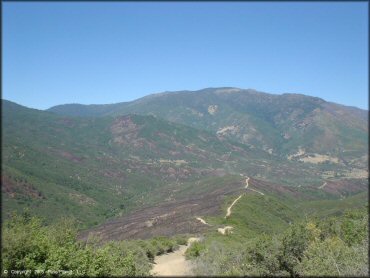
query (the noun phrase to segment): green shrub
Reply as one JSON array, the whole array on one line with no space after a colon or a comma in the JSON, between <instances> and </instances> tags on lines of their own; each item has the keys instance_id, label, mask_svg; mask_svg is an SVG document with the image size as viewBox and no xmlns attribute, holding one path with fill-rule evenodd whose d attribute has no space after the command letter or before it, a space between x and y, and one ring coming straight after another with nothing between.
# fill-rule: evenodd
<instances>
[{"instance_id":1,"label":"green shrub","mask_svg":"<svg viewBox=\"0 0 370 278\"><path fill-rule=\"evenodd\" d=\"M177 236L174 238L177 245L186 245L187 243L187 237L183 236Z\"/></svg>"},{"instance_id":2,"label":"green shrub","mask_svg":"<svg viewBox=\"0 0 370 278\"><path fill-rule=\"evenodd\" d=\"M200 254L204 251L206 247L204 243L200 242L193 242L190 247L186 250L185 255L187 259L194 258L200 256Z\"/></svg>"},{"instance_id":3,"label":"green shrub","mask_svg":"<svg viewBox=\"0 0 370 278\"><path fill-rule=\"evenodd\" d=\"M51 226L44 226L39 218L31 218L26 215L20 216L14 215L10 220L4 223L3 229L2 264L4 270L11 270L72 271L72 275L99 276L130 276L139 275L144 276L149 274L150 267L149 260L145 255L145 251L137 244L123 242L112 242L99 246L94 241L85 244L76 240L77 233L76 224L72 221L68 219L63 219L57 223Z\"/></svg>"},{"instance_id":4,"label":"green shrub","mask_svg":"<svg viewBox=\"0 0 370 278\"><path fill-rule=\"evenodd\" d=\"M261 276L269 275L273 275L280 272L279 252L281 248L281 242L277 240L277 239L267 235L261 235L247 250L248 254L248 258L246 260L250 266L246 270L249 275L263 275Z\"/></svg>"},{"instance_id":5,"label":"green shrub","mask_svg":"<svg viewBox=\"0 0 370 278\"><path fill-rule=\"evenodd\" d=\"M297 267L297 271L300 276L366 276L368 273L368 260L367 256L368 248L368 241L366 240L360 245L349 247L339 237L333 237L323 240L325 241L318 241L311 244L305 252L303 260Z\"/></svg>"},{"instance_id":6,"label":"green shrub","mask_svg":"<svg viewBox=\"0 0 370 278\"><path fill-rule=\"evenodd\" d=\"M367 214L362 211L355 210L351 210L346 213L344 217L343 221L341 225L341 236L344 241L350 246L354 245L359 244L365 239L367 233L368 225L368 218Z\"/></svg>"},{"instance_id":7,"label":"green shrub","mask_svg":"<svg viewBox=\"0 0 370 278\"><path fill-rule=\"evenodd\" d=\"M157 254L157 250L156 246L153 245L151 241L139 241L139 246L144 250L147 257L152 261L154 260L154 258Z\"/></svg>"},{"instance_id":8,"label":"green shrub","mask_svg":"<svg viewBox=\"0 0 370 278\"><path fill-rule=\"evenodd\" d=\"M281 245L282 243L281 250L279 255L279 259L282 270L284 270L290 273L290 275L295 276L296 274L295 268L300 262L302 260L303 254L307 247L311 236L309 232L306 228L305 223L298 223L300 224L295 224L289 227L289 228L284 234L282 238Z\"/></svg>"}]
</instances>

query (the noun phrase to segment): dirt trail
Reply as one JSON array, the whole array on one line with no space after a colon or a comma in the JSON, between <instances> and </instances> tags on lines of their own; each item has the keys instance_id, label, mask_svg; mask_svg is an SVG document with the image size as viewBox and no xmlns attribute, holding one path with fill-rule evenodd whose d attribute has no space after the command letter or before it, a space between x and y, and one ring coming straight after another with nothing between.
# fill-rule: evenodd
<instances>
[{"instance_id":1,"label":"dirt trail","mask_svg":"<svg viewBox=\"0 0 370 278\"><path fill-rule=\"evenodd\" d=\"M237 198L235 199L231 205L227 208L227 212L225 216L225 218L229 217L231 214L231 209L234 205L244 194L242 194Z\"/></svg>"},{"instance_id":2,"label":"dirt trail","mask_svg":"<svg viewBox=\"0 0 370 278\"><path fill-rule=\"evenodd\" d=\"M232 233L233 226L232 228L232 226L226 226L223 228L218 228L218 232L224 235L231 233Z\"/></svg>"},{"instance_id":3,"label":"dirt trail","mask_svg":"<svg viewBox=\"0 0 370 278\"><path fill-rule=\"evenodd\" d=\"M322 185L319 187L317 188L320 189L324 188L327 184L327 182L324 182L323 185Z\"/></svg>"},{"instance_id":4,"label":"dirt trail","mask_svg":"<svg viewBox=\"0 0 370 278\"><path fill-rule=\"evenodd\" d=\"M231 214L231 209L235 204L244 194L242 194L237 198L235 199L231 205L227 208L227 212L225 216L225 218L229 217ZM246 183L245 189L247 189L249 185L249 180L250 178L248 177L247 176L245 181Z\"/></svg>"},{"instance_id":5,"label":"dirt trail","mask_svg":"<svg viewBox=\"0 0 370 278\"><path fill-rule=\"evenodd\" d=\"M249 188L249 190L251 190L258 193L262 195L266 195L265 194L257 190Z\"/></svg>"},{"instance_id":6,"label":"dirt trail","mask_svg":"<svg viewBox=\"0 0 370 278\"><path fill-rule=\"evenodd\" d=\"M225 216L225 218L229 217L231 214L231 209L235 204L244 194L242 194L237 198L235 199L231 205L227 208L227 212ZM246 184L245 189L248 189L249 183L249 179L251 178L247 177L246 178L245 182ZM264 195L264 194L258 191L257 192L259 193L263 195ZM251 190L256 191L256 190L251 189Z\"/></svg>"},{"instance_id":7,"label":"dirt trail","mask_svg":"<svg viewBox=\"0 0 370 278\"><path fill-rule=\"evenodd\" d=\"M231 214L231 209L235 204L244 194L242 194L237 198L235 199L231 205L227 208L227 212L225 218L229 217ZM246 181L245 179L246 186L245 184L245 189L248 189L249 185L249 180L250 178L246 176ZM257 190L249 188L249 190L251 190L260 194L261 195L265 195L265 194Z\"/></svg>"},{"instance_id":8,"label":"dirt trail","mask_svg":"<svg viewBox=\"0 0 370 278\"><path fill-rule=\"evenodd\" d=\"M247 189L249 185L249 179L251 178L247 177L245 182L246 182L245 190L246 189Z\"/></svg>"},{"instance_id":9,"label":"dirt trail","mask_svg":"<svg viewBox=\"0 0 370 278\"><path fill-rule=\"evenodd\" d=\"M246 180L246 184L245 189L248 189L249 183L249 179L251 178L247 177ZM262 195L266 195L265 194L257 190L249 188L249 189Z\"/></svg>"},{"instance_id":10,"label":"dirt trail","mask_svg":"<svg viewBox=\"0 0 370 278\"><path fill-rule=\"evenodd\" d=\"M155 258L155 263L150 273L151 275L156 276L186 276L193 275L192 270L191 262L186 260L184 255L188 247L194 242L199 240L199 238L189 238L186 246L182 246L177 250L173 252L162 255Z\"/></svg>"}]
</instances>

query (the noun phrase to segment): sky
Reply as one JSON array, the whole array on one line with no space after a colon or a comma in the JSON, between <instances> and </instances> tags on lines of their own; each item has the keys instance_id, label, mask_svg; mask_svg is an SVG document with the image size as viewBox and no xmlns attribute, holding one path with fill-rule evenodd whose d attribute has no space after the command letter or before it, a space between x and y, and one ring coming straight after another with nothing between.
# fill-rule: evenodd
<instances>
[{"instance_id":1,"label":"sky","mask_svg":"<svg viewBox=\"0 0 370 278\"><path fill-rule=\"evenodd\" d=\"M130 101L152 93L181 90L197 90L209 87L235 87L277 94L286 93L299 93L319 97L336 103L368 109L368 2L337 2L331 3L309 2L228 2L139 2L104 2L31 2L3 2L2 58L2 98L31 108L46 109L55 105L68 103L101 104Z\"/></svg>"}]
</instances>

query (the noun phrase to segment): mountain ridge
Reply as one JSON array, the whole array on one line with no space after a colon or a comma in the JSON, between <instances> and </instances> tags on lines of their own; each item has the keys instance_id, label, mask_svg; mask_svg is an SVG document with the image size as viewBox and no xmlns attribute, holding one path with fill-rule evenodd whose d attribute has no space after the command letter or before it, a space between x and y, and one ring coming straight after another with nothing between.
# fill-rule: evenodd
<instances>
[{"instance_id":1,"label":"mountain ridge","mask_svg":"<svg viewBox=\"0 0 370 278\"><path fill-rule=\"evenodd\" d=\"M117 102L113 103L96 104L94 103L88 104L72 103L68 103L56 105L50 107L44 110L53 110L60 106L72 105L87 106L106 106L120 104L124 104L131 103L137 101L161 96L171 94L185 93L204 92L211 90L229 90L246 91L244 92L263 94L274 96L278 96L291 95L300 96L319 99L328 103L339 105L349 108L352 108L365 111L369 111L368 110L354 106L338 103L331 101L327 101L321 98L316 96L312 96L301 93L290 93L286 92L282 93L269 93L256 90L251 88L245 89L240 88L236 87L208 87L203 89L195 90L190 90L168 91L153 93L149 94L130 101Z\"/></svg>"},{"instance_id":2,"label":"mountain ridge","mask_svg":"<svg viewBox=\"0 0 370 278\"><path fill-rule=\"evenodd\" d=\"M76 106L64 105L51 108L47 110L58 114L73 116L97 117L130 114L154 115L167 121L179 123L199 129L208 130L219 136L270 152L276 155L287 157L294 155L303 151L308 154L319 155L325 155L330 154L335 157L347 156L346 150L353 149L357 154L367 152L368 112L362 109L345 106L326 101L321 98L289 93L278 95L259 92L251 89L246 90L232 87L224 87L220 88L208 88L196 91L185 91L167 92L145 96L134 101L101 106L86 106L82 105Z\"/></svg>"}]
</instances>

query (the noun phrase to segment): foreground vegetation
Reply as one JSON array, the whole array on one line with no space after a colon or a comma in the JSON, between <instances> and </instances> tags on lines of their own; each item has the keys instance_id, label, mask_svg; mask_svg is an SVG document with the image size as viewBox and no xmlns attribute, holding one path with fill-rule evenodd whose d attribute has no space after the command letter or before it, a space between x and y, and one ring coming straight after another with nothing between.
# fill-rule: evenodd
<instances>
[{"instance_id":1,"label":"foreground vegetation","mask_svg":"<svg viewBox=\"0 0 370 278\"><path fill-rule=\"evenodd\" d=\"M347 210L342 216L334 216L323 219L307 219L293 223L284 232L271 234L266 233L255 235L248 239L240 237L237 233L226 236L207 234L203 241L194 243L186 250L186 257L194 262L194 271L196 275L269 276L366 276L368 272L368 217L367 208ZM155 256L174 251L182 244L186 244L186 236L179 236L171 238L158 237L147 240L137 240L115 241L103 243L96 238L91 238L86 242L78 241L76 223L70 219L62 219L51 225L45 225L40 218L32 217L26 211L21 215L15 215L3 225L2 267L10 275L12 271L28 271L34 275L43 275L110 276L148 276Z\"/></svg>"},{"instance_id":2,"label":"foreground vegetation","mask_svg":"<svg viewBox=\"0 0 370 278\"><path fill-rule=\"evenodd\" d=\"M170 238L158 237L146 240L119 241L104 243L99 243L97 238L85 242L77 241L77 231L75 222L69 219L63 219L52 225L44 225L41 219L31 216L26 212L22 215L15 215L8 221L4 223L3 228L2 266L9 274L27 270L29 274L42 276L47 275L104 276L148 276L151 268L151 264L155 256L178 249L179 244L186 244L186 238L181 236Z\"/></svg>"},{"instance_id":3,"label":"foreground vegetation","mask_svg":"<svg viewBox=\"0 0 370 278\"><path fill-rule=\"evenodd\" d=\"M241 244L230 235L223 240L219 240L214 237L191 246L187 251L187 257L196 263L195 274L200 275L234 275L261 276L356 276L367 276L368 272L368 216L366 207L347 211L344 215L322 219L308 219L291 225L285 232L277 235L263 234L252 239L246 240Z\"/></svg>"}]
</instances>

